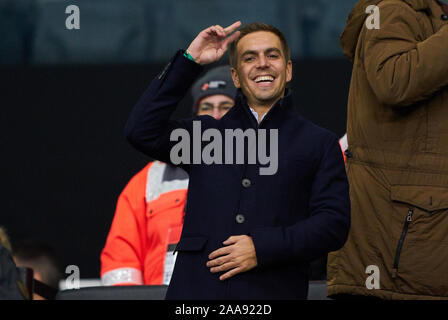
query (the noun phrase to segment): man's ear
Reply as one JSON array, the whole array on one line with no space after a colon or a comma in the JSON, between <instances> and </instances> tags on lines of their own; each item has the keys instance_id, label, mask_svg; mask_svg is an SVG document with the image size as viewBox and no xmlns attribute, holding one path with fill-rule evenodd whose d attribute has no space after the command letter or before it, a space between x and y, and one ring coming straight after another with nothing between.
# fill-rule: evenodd
<instances>
[{"instance_id":1,"label":"man's ear","mask_svg":"<svg viewBox=\"0 0 448 320\"><path fill-rule=\"evenodd\" d=\"M290 60L288 60L286 68L286 81L287 83L291 81L292 79L292 70L293 66L292 65L292 61Z\"/></svg>"},{"instance_id":2,"label":"man's ear","mask_svg":"<svg viewBox=\"0 0 448 320\"><path fill-rule=\"evenodd\" d=\"M240 88L240 84L238 75L236 69L232 67L231 70L232 79L234 84L236 88Z\"/></svg>"}]
</instances>

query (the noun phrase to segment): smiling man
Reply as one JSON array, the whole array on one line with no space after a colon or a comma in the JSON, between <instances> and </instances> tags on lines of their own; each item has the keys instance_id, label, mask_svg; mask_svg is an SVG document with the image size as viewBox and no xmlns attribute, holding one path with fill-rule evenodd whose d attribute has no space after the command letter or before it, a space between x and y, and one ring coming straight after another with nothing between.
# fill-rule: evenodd
<instances>
[{"instance_id":1,"label":"smiling man","mask_svg":"<svg viewBox=\"0 0 448 320\"><path fill-rule=\"evenodd\" d=\"M304 119L297 111L286 85L292 78L292 64L287 43L282 33L274 27L261 23L252 23L236 31L242 25L239 21L228 27L212 26L200 32L187 49L178 52L159 76L155 78L133 110L127 123L126 134L131 144L144 153L159 160L172 163L170 152L175 143L169 138L175 129L185 129L192 137L196 122L200 122L202 131L210 129L217 130L223 135L230 130L261 132L265 130L278 131L278 139L266 139L255 144L270 151L270 144L278 144L278 170L273 175L260 175L261 158L254 165L246 160L256 148L242 139L236 149L245 148L247 157L239 164L180 164L190 174L186 213L181 239L176 249L178 255L166 299L306 299L308 290L309 262L341 247L345 243L350 223L350 212L348 186L343 159L336 136ZM199 116L192 119L175 121L169 119L176 107L205 66L220 60L231 43L230 58L233 81L238 90L234 107L218 120L208 116ZM235 157L234 147L224 149L224 157Z\"/></svg>"},{"instance_id":2,"label":"smiling man","mask_svg":"<svg viewBox=\"0 0 448 320\"><path fill-rule=\"evenodd\" d=\"M230 56L232 74L234 81L236 87L241 89L247 100L248 105L257 113L259 122L269 110L285 93L286 83L292 80L292 63L289 56L289 49L283 35L279 32L274 33L270 31L258 31L258 25L254 24L246 27L240 35L241 39L238 42L238 50L236 45L231 45ZM238 55L241 55L240 62L238 66Z\"/></svg>"}]
</instances>

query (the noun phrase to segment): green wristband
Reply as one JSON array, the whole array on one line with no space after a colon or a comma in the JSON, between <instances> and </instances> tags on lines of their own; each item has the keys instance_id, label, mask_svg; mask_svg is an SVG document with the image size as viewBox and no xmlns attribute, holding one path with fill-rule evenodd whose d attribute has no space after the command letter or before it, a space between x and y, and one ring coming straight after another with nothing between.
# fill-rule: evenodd
<instances>
[{"instance_id":1,"label":"green wristband","mask_svg":"<svg viewBox=\"0 0 448 320\"><path fill-rule=\"evenodd\" d=\"M194 58L185 50L184 54L183 55L190 60L194 62L196 62Z\"/></svg>"}]
</instances>

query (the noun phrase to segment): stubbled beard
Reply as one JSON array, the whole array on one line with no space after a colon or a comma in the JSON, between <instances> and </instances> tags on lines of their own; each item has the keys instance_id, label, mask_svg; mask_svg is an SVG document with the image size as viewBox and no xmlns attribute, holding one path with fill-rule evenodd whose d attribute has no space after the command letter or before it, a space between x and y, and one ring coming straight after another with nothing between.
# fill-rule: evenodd
<instances>
[{"instance_id":1,"label":"stubbled beard","mask_svg":"<svg viewBox=\"0 0 448 320\"><path fill-rule=\"evenodd\" d=\"M254 93L254 98L263 105L271 105L278 101L278 100L282 98L283 94L277 95L277 92L274 92L267 97L260 97L259 95L255 95Z\"/></svg>"}]
</instances>

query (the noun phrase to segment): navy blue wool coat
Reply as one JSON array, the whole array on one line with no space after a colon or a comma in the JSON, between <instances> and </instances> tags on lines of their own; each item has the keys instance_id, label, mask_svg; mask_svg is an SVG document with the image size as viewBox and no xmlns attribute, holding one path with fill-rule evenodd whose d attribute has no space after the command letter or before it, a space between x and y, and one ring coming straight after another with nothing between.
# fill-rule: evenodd
<instances>
[{"instance_id":1,"label":"navy blue wool coat","mask_svg":"<svg viewBox=\"0 0 448 320\"><path fill-rule=\"evenodd\" d=\"M180 101L203 70L201 66L187 59L179 51L159 76L154 79L133 110L126 126L126 136L133 146L150 157L170 163L170 149L178 141L169 141L172 129L183 128L192 135L192 120L201 121L202 130L215 127L224 135L224 129L278 129L278 172L273 175L260 175L260 164L194 164L181 165L190 175L186 212L182 234L177 247L178 255L166 299L307 299L310 261L342 247L348 235L350 219L349 190L342 153L336 135L313 124L301 116L293 105L292 96L288 94L272 107L260 124L254 118L241 91L237 94L235 106L219 121L209 116L200 116L193 119L177 121L170 120L171 115ZM232 235L249 235L254 242L258 264L255 268L223 281L219 280L219 274L212 274L206 265L209 253L223 246L222 242Z\"/></svg>"}]
</instances>

